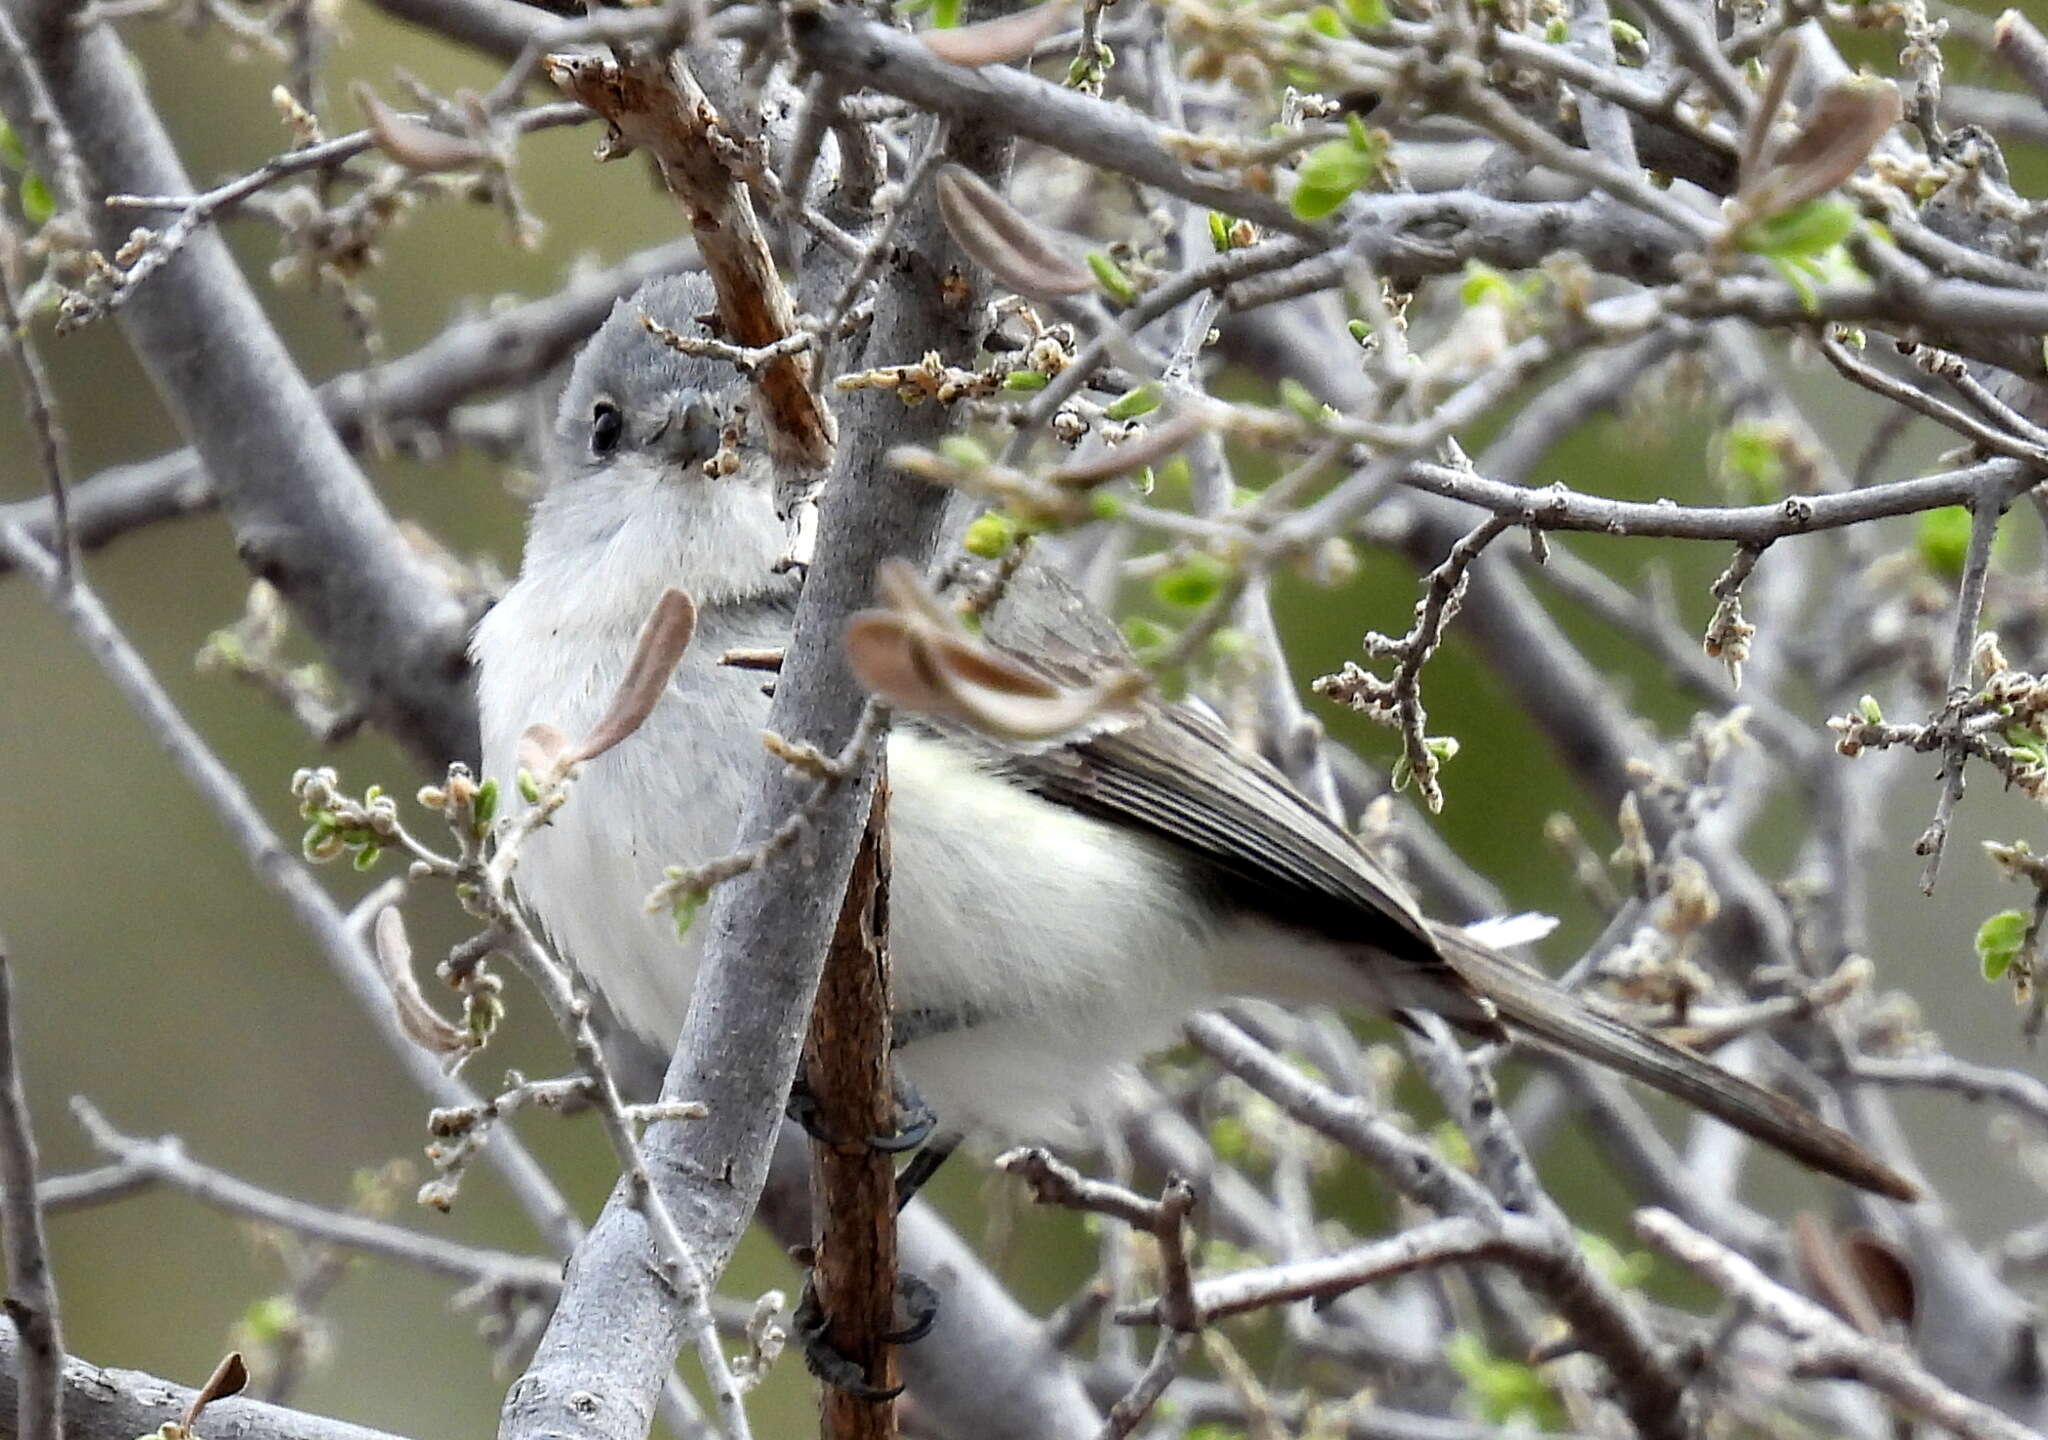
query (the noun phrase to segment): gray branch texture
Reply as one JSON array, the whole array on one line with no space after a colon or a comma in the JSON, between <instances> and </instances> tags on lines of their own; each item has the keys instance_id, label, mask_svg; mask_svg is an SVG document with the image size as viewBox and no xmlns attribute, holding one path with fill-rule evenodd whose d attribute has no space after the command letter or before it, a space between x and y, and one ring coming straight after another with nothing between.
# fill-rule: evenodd
<instances>
[{"instance_id":1,"label":"gray branch texture","mask_svg":"<svg viewBox=\"0 0 2048 1440\"><path fill-rule=\"evenodd\" d=\"M1005 1440L1308 1434L1405 1436L2048 1433L2042 1302L2048 1089L2038 1070L2048 902L2048 40L2025 15L1924 4L1099 0L861 6L839 0L378 0L344 18L312 0L0 0L0 307L19 406L0 505L0 1437L617 1440L805 1434L824 1416L793 1315L819 1180L786 1112L893 718L856 682L846 627L907 560L937 607L891 592L935 713L997 734L1032 706L1069 706L1066 740L1115 717L1099 673L1022 674L982 642L1008 589L1058 569L1076 596L1038 639L1067 656L1125 648L1155 695L1190 698L1396 873L1445 926L1543 912L1517 953L1595 1006L1794 1100L1927 1193L1913 1205L1843 1189L1561 1053L1315 1007L1248 1002L1185 1018L1180 1047L1108 1087L1050 1148L975 1145L895 1217L903 1305L927 1285L942 1303L865 1432ZM748 423L772 437L796 611L784 646L730 657L773 693L726 856L679 856L704 954L681 1032L637 1034L526 910L517 862L614 746L629 754L703 608L666 597L595 741L530 732L519 786L483 786L470 636L516 566L519 504L562 473L553 427L570 359L649 280L700 270L720 312L675 345L752 388Z\"/></svg>"}]
</instances>

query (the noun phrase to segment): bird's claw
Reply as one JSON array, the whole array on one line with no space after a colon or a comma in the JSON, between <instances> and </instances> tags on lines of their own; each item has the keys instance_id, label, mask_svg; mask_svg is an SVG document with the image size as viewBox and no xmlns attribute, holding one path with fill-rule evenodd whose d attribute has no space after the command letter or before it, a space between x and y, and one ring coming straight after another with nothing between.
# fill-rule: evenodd
<instances>
[{"instance_id":1,"label":"bird's claw","mask_svg":"<svg viewBox=\"0 0 2048 1440\"><path fill-rule=\"evenodd\" d=\"M829 1318L820 1305L813 1280L807 1277L800 1301L791 1321L808 1369L819 1380L857 1398L880 1403L901 1395L904 1386L878 1387L867 1381L865 1368L836 1349L828 1338ZM910 1315L906 1324L881 1336L885 1342L894 1345L912 1344L928 1335L936 1323L940 1307L938 1291L926 1281L906 1272L897 1276L897 1297Z\"/></svg>"}]
</instances>

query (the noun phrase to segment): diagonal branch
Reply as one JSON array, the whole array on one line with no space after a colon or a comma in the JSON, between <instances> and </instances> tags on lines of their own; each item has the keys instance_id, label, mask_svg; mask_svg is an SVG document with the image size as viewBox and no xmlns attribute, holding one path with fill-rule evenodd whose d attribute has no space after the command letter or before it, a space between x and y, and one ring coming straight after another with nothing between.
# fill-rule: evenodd
<instances>
[{"instance_id":1,"label":"diagonal branch","mask_svg":"<svg viewBox=\"0 0 2048 1440\"><path fill-rule=\"evenodd\" d=\"M475 754L477 741L464 647L467 619L461 605L408 545L343 446L217 232L195 235L178 261L137 289L120 320L158 389L214 476L244 564L278 588L368 712L432 769ZM114 191L183 195L193 190L183 165L141 86L138 68L113 31L103 25L80 31L69 6L45 6L23 38L37 70L0 51L0 108L31 148L40 172L52 174L58 160L33 122L40 84L98 196ZM95 201L91 228L102 252L114 255L127 239L128 219Z\"/></svg>"}]
</instances>

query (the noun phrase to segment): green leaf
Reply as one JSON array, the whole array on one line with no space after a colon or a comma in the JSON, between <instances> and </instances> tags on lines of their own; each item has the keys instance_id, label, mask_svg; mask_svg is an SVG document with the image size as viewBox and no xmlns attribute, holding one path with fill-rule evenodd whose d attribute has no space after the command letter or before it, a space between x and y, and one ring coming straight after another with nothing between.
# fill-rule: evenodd
<instances>
[{"instance_id":1,"label":"green leaf","mask_svg":"<svg viewBox=\"0 0 2048 1440\"><path fill-rule=\"evenodd\" d=\"M1230 232L1231 225L1230 218L1212 209L1208 214L1208 226L1213 249L1219 253L1227 252L1231 249Z\"/></svg>"},{"instance_id":2,"label":"green leaf","mask_svg":"<svg viewBox=\"0 0 2048 1440\"><path fill-rule=\"evenodd\" d=\"M672 904L671 911L678 941L685 938L708 897L708 891L701 889L692 889L679 894Z\"/></svg>"},{"instance_id":3,"label":"green leaf","mask_svg":"<svg viewBox=\"0 0 2048 1440\"><path fill-rule=\"evenodd\" d=\"M529 804L537 803L541 793L538 780L530 771L522 767L517 772L515 779L516 787L523 800Z\"/></svg>"},{"instance_id":4,"label":"green leaf","mask_svg":"<svg viewBox=\"0 0 2048 1440\"><path fill-rule=\"evenodd\" d=\"M39 174L31 171L23 175L19 186L21 207L24 216L32 225L41 226L51 219L56 209L55 201L46 183Z\"/></svg>"},{"instance_id":5,"label":"green leaf","mask_svg":"<svg viewBox=\"0 0 2048 1440\"><path fill-rule=\"evenodd\" d=\"M2024 759L2037 767L2048 768L2048 739L2040 731L2024 726L2017 726L2006 730L2003 737L2011 748Z\"/></svg>"},{"instance_id":6,"label":"green leaf","mask_svg":"<svg viewBox=\"0 0 2048 1440\"><path fill-rule=\"evenodd\" d=\"M1451 1336L1444 1346L1444 1356L1453 1369L1462 1377L1483 1418L1496 1426L1517 1422L1530 1423L1543 1430L1562 1428L1566 1420L1562 1406L1534 1366L1492 1355L1480 1338L1466 1331Z\"/></svg>"},{"instance_id":7,"label":"green leaf","mask_svg":"<svg viewBox=\"0 0 2048 1440\"><path fill-rule=\"evenodd\" d=\"M1971 514L1965 506L1949 506L1926 511L1920 519L1917 538L1917 550L1922 563L1936 576L1952 580L1960 578L1966 564L1971 526Z\"/></svg>"},{"instance_id":8,"label":"green leaf","mask_svg":"<svg viewBox=\"0 0 2048 1440\"><path fill-rule=\"evenodd\" d=\"M1153 593L1162 603L1182 609L1194 609L1208 603L1223 587L1232 572L1227 562L1206 552L1196 551L1174 568L1161 573L1153 582Z\"/></svg>"},{"instance_id":9,"label":"green leaf","mask_svg":"<svg viewBox=\"0 0 2048 1440\"><path fill-rule=\"evenodd\" d=\"M1353 137L1325 142L1309 152L1303 159L1297 173L1297 185L1290 202L1296 217L1305 220L1320 219L1332 213L1354 192L1371 178L1377 166L1377 157L1370 146L1361 148Z\"/></svg>"},{"instance_id":10,"label":"green leaf","mask_svg":"<svg viewBox=\"0 0 2048 1440\"><path fill-rule=\"evenodd\" d=\"M1766 503L1782 494L1785 473L1784 446L1789 436L1781 424L1769 421L1747 421L1731 425L1724 433L1722 439L1722 463L1728 474L1743 482L1743 492L1755 503Z\"/></svg>"},{"instance_id":11,"label":"green leaf","mask_svg":"<svg viewBox=\"0 0 2048 1440\"><path fill-rule=\"evenodd\" d=\"M1308 12L1307 21L1309 29L1330 38L1341 39L1347 35L1347 30L1343 19L1333 7L1327 4L1317 6Z\"/></svg>"},{"instance_id":12,"label":"green leaf","mask_svg":"<svg viewBox=\"0 0 2048 1440\"><path fill-rule=\"evenodd\" d=\"M1026 369L1009 372L1004 378L1004 388L1013 391L1041 391L1049 382L1049 377L1041 371Z\"/></svg>"},{"instance_id":13,"label":"green leaf","mask_svg":"<svg viewBox=\"0 0 2048 1440\"><path fill-rule=\"evenodd\" d=\"M934 28L952 28L958 25L961 11L961 0L933 0L931 11L932 24Z\"/></svg>"},{"instance_id":14,"label":"green leaf","mask_svg":"<svg viewBox=\"0 0 2048 1440\"><path fill-rule=\"evenodd\" d=\"M1105 408L1104 415L1107 419L1121 421L1135 419L1156 409L1163 401L1163 392L1159 384L1147 383L1125 394Z\"/></svg>"},{"instance_id":15,"label":"green leaf","mask_svg":"<svg viewBox=\"0 0 2048 1440\"><path fill-rule=\"evenodd\" d=\"M1520 310L1541 285L1540 278L1519 284L1503 272L1481 261L1471 261L1466 264L1460 288L1460 299L1468 309L1491 303L1510 313Z\"/></svg>"},{"instance_id":16,"label":"green leaf","mask_svg":"<svg viewBox=\"0 0 2048 1440\"><path fill-rule=\"evenodd\" d=\"M1144 616L1131 616L1124 620L1121 627L1124 637L1139 660L1149 662L1171 645L1178 632Z\"/></svg>"},{"instance_id":17,"label":"green leaf","mask_svg":"<svg viewBox=\"0 0 2048 1440\"><path fill-rule=\"evenodd\" d=\"M1127 511L1129 502L1125 496L1107 489L1096 489L1089 497L1089 511L1094 518L1106 521L1114 521L1122 518Z\"/></svg>"},{"instance_id":18,"label":"green leaf","mask_svg":"<svg viewBox=\"0 0 2048 1440\"><path fill-rule=\"evenodd\" d=\"M1121 305L1128 306L1134 304L1138 298L1135 286L1126 273L1105 252L1093 251L1087 255L1087 262L1101 289Z\"/></svg>"},{"instance_id":19,"label":"green leaf","mask_svg":"<svg viewBox=\"0 0 2048 1440\"><path fill-rule=\"evenodd\" d=\"M497 812L499 797L499 787L496 779L487 779L478 788L475 801L476 825L480 831L490 825Z\"/></svg>"},{"instance_id":20,"label":"green leaf","mask_svg":"<svg viewBox=\"0 0 2048 1440\"><path fill-rule=\"evenodd\" d=\"M1362 346L1369 340L1373 333L1371 325L1363 319L1355 318L1347 321L1346 328L1351 337Z\"/></svg>"},{"instance_id":21,"label":"green leaf","mask_svg":"<svg viewBox=\"0 0 2048 1440\"><path fill-rule=\"evenodd\" d=\"M1884 717L1879 703L1873 695L1865 693L1858 701L1858 713L1865 722L1876 725L1884 724Z\"/></svg>"},{"instance_id":22,"label":"green leaf","mask_svg":"<svg viewBox=\"0 0 2048 1440\"><path fill-rule=\"evenodd\" d=\"M1391 23L1392 16L1386 0L1340 0L1343 11L1352 24L1364 28L1380 27Z\"/></svg>"},{"instance_id":23,"label":"green leaf","mask_svg":"<svg viewBox=\"0 0 2048 1440\"><path fill-rule=\"evenodd\" d=\"M1847 239L1857 224L1858 212L1850 202L1838 196L1824 196L1746 226L1739 240L1743 249L1774 259L1815 258Z\"/></svg>"},{"instance_id":24,"label":"green leaf","mask_svg":"<svg viewBox=\"0 0 2048 1440\"><path fill-rule=\"evenodd\" d=\"M1319 425L1329 416L1328 408L1303 384L1292 377L1282 377L1278 386L1278 398L1283 405L1307 423Z\"/></svg>"},{"instance_id":25,"label":"green leaf","mask_svg":"<svg viewBox=\"0 0 2048 1440\"><path fill-rule=\"evenodd\" d=\"M1567 22L1562 17L1554 17L1546 23L1543 38L1547 44L1560 45L1568 43L1570 36Z\"/></svg>"},{"instance_id":26,"label":"green leaf","mask_svg":"<svg viewBox=\"0 0 2048 1440\"><path fill-rule=\"evenodd\" d=\"M2022 947L2029 918L2020 910L2006 910L1988 917L1979 927L1975 937L1975 948L1985 980L1995 982L2006 974Z\"/></svg>"},{"instance_id":27,"label":"green leaf","mask_svg":"<svg viewBox=\"0 0 2048 1440\"><path fill-rule=\"evenodd\" d=\"M957 465L970 469L983 469L991 463L991 456L983 446L968 436L960 435L949 435L938 441L938 450L943 457Z\"/></svg>"},{"instance_id":28,"label":"green leaf","mask_svg":"<svg viewBox=\"0 0 2048 1440\"><path fill-rule=\"evenodd\" d=\"M992 511L979 516L967 527L962 544L968 553L984 559L996 559L1008 552L1017 539L1018 527L1010 517L1000 512Z\"/></svg>"},{"instance_id":29,"label":"green leaf","mask_svg":"<svg viewBox=\"0 0 2048 1440\"><path fill-rule=\"evenodd\" d=\"M358 872L367 872L373 869L381 856L381 847L375 844L364 844L357 849L352 859L352 866Z\"/></svg>"}]
</instances>

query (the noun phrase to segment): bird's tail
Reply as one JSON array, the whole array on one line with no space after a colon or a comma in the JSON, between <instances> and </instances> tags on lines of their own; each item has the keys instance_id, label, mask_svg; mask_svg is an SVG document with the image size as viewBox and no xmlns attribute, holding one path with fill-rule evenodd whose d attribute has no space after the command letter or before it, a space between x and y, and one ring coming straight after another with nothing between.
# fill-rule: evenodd
<instances>
[{"instance_id":1,"label":"bird's tail","mask_svg":"<svg viewBox=\"0 0 2048 1440\"><path fill-rule=\"evenodd\" d=\"M1541 976L1518 965L1457 927L1433 925L1431 930L1444 958L1473 988L1492 1002L1507 1025L1541 1043L1633 1077L1775 1148L1809 1166L1867 1190L1906 1202L1921 1198L1921 1187L1798 1105L1623 1020L1594 1010Z\"/></svg>"}]
</instances>

